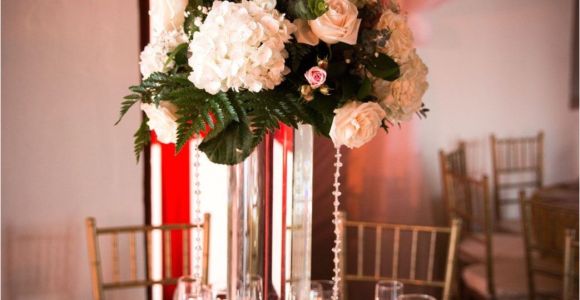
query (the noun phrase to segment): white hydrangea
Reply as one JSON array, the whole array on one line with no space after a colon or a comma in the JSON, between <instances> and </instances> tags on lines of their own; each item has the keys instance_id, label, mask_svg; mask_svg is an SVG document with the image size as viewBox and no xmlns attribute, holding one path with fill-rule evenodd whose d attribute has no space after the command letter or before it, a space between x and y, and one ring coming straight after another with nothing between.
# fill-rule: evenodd
<instances>
[{"instance_id":1,"label":"white hydrangea","mask_svg":"<svg viewBox=\"0 0 580 300\"><path fill-rule=\"evenodd\" d=\"M414 50L414 45L413 35L406 18L404 15L397 14L390 10L385 10L376 26L378 30L386 29L390 32L390 36L384 48L379 48L378 50L386 54L395 60L399 64L406 62L410 54Z\"/></svg>"},{"instance_id":2,"label":"white hydrangea","mask_svg":"<svg viewBox=\"0 0 580 300\"><path fill-rule=\"evenodd\" d=\"M143 78L148 78L153 72L166 72L173 67L174 62L167 63L167 54L175 49L178 45L188 41L187 35L185 34L183 30L173 30L169 31L161 31L155 34L151 41L140 54L140 70Z\"/></svg>"},{"instance_id":3,"label":"white hydrangea","mask_svg":"<svg viewBox=\"0 0 580 300\"><path fill-rule=\"evenodd\" d=\"M240 3L214 1L212 8L198 31L194 35L189 47L192 54L188 61L193 70L188 79L197 87L213 94L231 89L235 91L246 89L257 93L263 89L272 89L282 82L283 78L289 71L285 66L285 59L288 55L284 48L284 43L288 42L294 29L294 25L284 18L284 15L266 5L244 0Z\"/></svg>"},{"instance_id":4,"label":"white hydrangea","mask_svg":"<svg viewBox=\"0 0 580 300\"><path fill-rule=\"evenodd\" d=\"M428 85L426 78L428 71L426 66L414 50L409 55L407 62L401 66L401 76L396 80L391 82L376 78L373 82L373 94L379 98L379 104L385 109L386 117L389 122L396 123L408 120L414 114L420 110L422 105L422 97L427 89Z\"/></svg>"}]
</instances>

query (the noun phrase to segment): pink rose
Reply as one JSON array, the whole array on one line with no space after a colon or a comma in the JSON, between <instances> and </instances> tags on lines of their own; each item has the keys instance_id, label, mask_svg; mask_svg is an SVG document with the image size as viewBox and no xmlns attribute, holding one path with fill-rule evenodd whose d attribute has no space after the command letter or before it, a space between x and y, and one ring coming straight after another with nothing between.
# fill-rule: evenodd
<instances>
[{"instance_id":1,"label":"pink rose","mask_svg":"<svg viewBox=\"0 0 580 300\"><path fill-rule=\"evenodd\" d=\"M326 77L327 75L325 70L317 66L314 66L307 71L304 76L310 85L313 89L319 88L321 86L325 83Z\"/></svg>"}]
</instances>

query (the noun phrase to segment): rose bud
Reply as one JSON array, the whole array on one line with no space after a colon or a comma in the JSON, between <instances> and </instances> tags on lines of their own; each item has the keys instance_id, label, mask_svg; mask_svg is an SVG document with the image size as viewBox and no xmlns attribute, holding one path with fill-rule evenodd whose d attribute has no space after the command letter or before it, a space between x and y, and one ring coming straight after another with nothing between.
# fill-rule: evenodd
<instances>
[{"instance_id":1,"label":"rose bud","mask_svg":"<svg viewBox=\"0 0 580 300\"><path fill-rule=\"evenodd\" d=\"M300 89L300 92L302 96L306 101L310 101L314 99L313 94L313 89L308 85L302 85Z\"/></svg>"},{"instance_id":2,"label":"rose bud","mask_svg":"<svg viewBox=\"0 0 580 300\"><path fill-rule=\"evenodd\" d=\"M328 66L328 60L326 59L319 59L317 64L318 64L319 67L326 70Z\"/></svg>"}]
</instances>

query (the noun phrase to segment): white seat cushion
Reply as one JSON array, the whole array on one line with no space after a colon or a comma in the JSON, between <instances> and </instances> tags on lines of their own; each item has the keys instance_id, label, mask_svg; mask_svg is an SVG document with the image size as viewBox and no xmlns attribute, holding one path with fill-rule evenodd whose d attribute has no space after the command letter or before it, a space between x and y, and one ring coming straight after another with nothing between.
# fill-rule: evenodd
<instances>
[{"instance_id":1,"label":"white seat cushion","mask_svg":"<svg viewBox=\"0 0 580 300\"><path fill-rule=\"evenodd\" d=\"M493 257L499 259L522 259L524 256L524 245L523 238L520 236L504 233L494 233L492 239ZM484 238L482 234L476 234L463 239L458 246L458 254L461 261L468 263L484 262L486 259Z\"/></svg>"},{"instance_id":2,"label":"white seat cushion","mask_svg":"<svg viewBox=\"0 0 580 300\"><path fill-rule=\"evenodd\" d=\"M525 261L521 259L511 259L509 260L500 260L494 263L494 279L495 283L496 297L502 299L528 299L528 288ZM466 267L463 271L462 278L466 286L471 290L486 298L491 296L488 291L487 287L486 264L474 264ZM562 282L556 278L535 274L535 285L536 293L540 295L551 296L558 296L562 287Z\"/></svg>"}]
</instances>

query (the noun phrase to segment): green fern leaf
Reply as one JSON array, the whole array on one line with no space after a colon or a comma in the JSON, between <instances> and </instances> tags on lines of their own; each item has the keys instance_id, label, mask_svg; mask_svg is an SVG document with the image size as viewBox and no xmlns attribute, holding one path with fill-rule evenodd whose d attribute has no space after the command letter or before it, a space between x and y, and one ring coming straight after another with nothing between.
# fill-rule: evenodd
<instances>
[{"instance_id":1,"label":"green fern leaf","mask_svg":"<svg viewBox=\"0 0 580 300\"><path fill-rule=\"evenodd\" d=\"M286 48L289 54L289 58L288 59L290 68L293 72L297 72L303 62L305 57L311 53L314 47L304 44L296 43L290 43L286 44Z\"/></svg>"},{"instance_id":2,"label":"green fern leaf","mask_svg":"<svg viewBox=\"0 0 580 300\"><path fill-rule=\"evenodd\" d=\"M134 135L134 152L136 157L136 161L138 162L141 154L146 145L148 145L150 141L150 131L148 125L147 126L148 118L144 115L140 126Z\"/></svg>"},{"instance_id":3,"label":"green fern leaf","mask_svg":"<svg viewBox=\"0 0 580 300\"><path fill-rule=\"evenodd\" d=\"M126 100L121 103L121 107L119 119L115 122L115 126L116 125L121 121L124 116L135 103L140 101L141 99L141 95L137 94L133 94L125 97L124 98L128 100Z\"/></svg>"},{"instance_id":4,"label":"green fern leaf","mask_svg":"<svg viewBox=\"0 0 580 300\"><path fill-rule=\"evenodd\" d=\"M229 100L228 94L224 93L219 93L213 97L212 96L212 100L213 100L218 104L225 114L226 118L239 122L239 117L235 107L234 106Z\"/></svg>"}]
</instances>

